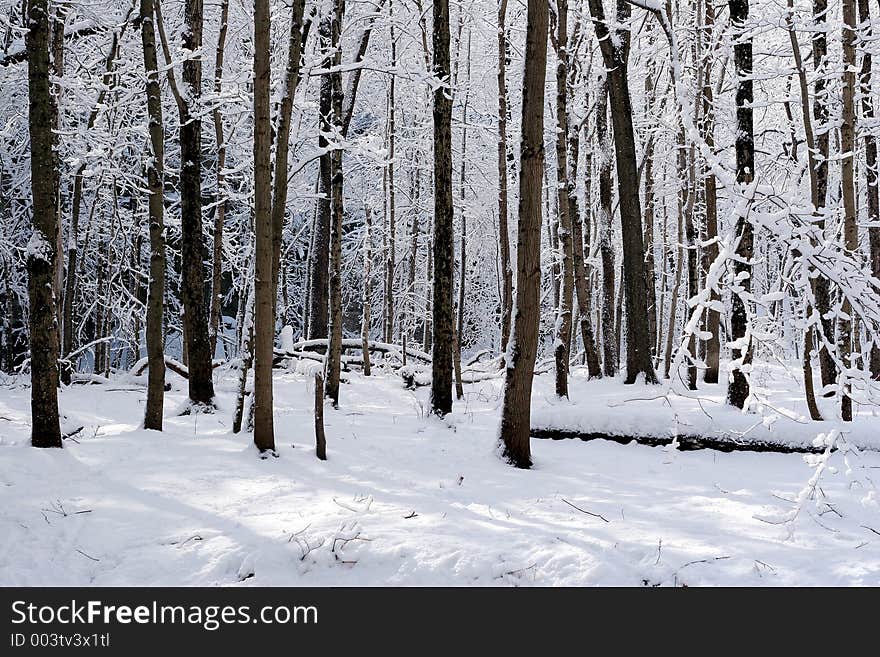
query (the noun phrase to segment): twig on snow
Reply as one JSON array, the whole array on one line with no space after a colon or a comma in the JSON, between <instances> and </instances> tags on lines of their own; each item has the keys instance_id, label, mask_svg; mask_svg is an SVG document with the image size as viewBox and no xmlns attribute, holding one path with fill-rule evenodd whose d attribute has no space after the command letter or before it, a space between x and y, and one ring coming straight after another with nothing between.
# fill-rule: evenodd
<instances>
[{"instance_id":1,"label":"twig on snow","mask_svg":"<svg viewBox=\"0 0 880 657\"><path fill-rule=\"evenodd\" d=\"M609 520L600 514L588 511L575 505L564 498L560 498L563 502L575 509L587 515L599 518L605 522L610 524L610 520Z\"/></svg>"}]
</instances>

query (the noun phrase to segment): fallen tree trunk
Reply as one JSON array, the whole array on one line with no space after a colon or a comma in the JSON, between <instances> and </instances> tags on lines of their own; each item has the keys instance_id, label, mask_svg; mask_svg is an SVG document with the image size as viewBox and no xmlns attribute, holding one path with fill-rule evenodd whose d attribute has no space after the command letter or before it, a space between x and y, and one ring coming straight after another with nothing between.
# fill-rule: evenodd
<instances>
[{"instance_id":1,"label":"fallen tree trunk","mask_svg":"<svg viewBox=\"0 0 880 657\"><path fill-rule=\"evenodd\" d=\"M593 432L581 432L572 430L545 428L532 428L531 438L556 440L577 439L584 441L605 440L623 444L635 443L653 447L671 445L676 439L678 451L692 451L708 449L724 452L742 451L784 453L809 453L814 454L823 453L826 448L805 444L778 443L762 440L753 440L745 441L723 436L712 437L696 435L680 435L675 438L668 436L633 436Z\"/></svg>"},{"instance_id":2,"label":"fallen tree trunk","mask_svg":"<svg viewBox=\"0 0 880 657\"><path fill-rule=\"evenodd\" d=\"M314 339L294 343L289 350L274 349L276 357L299 357L297 352L326 350L328 341L324 339ZM404 349L398 345L376 341L369 341L368 346L369 351L386 354L400 356L404 353ZM409 347L405 351L407 357L429 364L432 362L431 356L423 351ZM363 341L359 338L341 340L343 351L352 350L363 351Z\"/></svg>"},{"instance_id":3,"label":"fallen tree trunk","mask_svg":"<svg viewBox=\"0 0 880 657\"><path fill-rule=\"evenodd\" d=\"M184 378L189 379L189 374L187 366L176 360L166 355L165 358L165 364L167 368ZM128 373L134 376L139 376L148 370L148 358L142 358L136 362ZM211 367L215 369L223 364L223 361L214 361Z\"/></svg>"}]
</instances>

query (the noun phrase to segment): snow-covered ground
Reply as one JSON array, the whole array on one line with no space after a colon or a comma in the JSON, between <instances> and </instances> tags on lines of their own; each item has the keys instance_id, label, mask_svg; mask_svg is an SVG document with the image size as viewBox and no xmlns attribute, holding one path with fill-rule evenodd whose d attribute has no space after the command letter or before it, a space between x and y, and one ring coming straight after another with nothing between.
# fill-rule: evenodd
<instances>
[{"instance_id":1,"label":"snow-covered ground","mask_svg":"<svg viewBox=\"0 0 880 657\"><path fill-rule=\"evenodd\" d=\"M880 471L880 451L834 451L815 486L807 486L816 471L801 454L702 451L690 452L603 441L532 440L534 469L518 471L499 460L496 445L501 379L466 385L466 398L446 421L428 416L428 390L406 391L397 376L348 374L340 410L325 409L329 461L319 462L314 455L310 364L302 371L278 371L275 389L278 459L259 460L247 434L231 434L234 376L218 371L219 413L174 417L184 400L184 380L169 372L174 388L166 398L166 432L140 430L145 390L122 381L109 385L69 387L60 395L68 429L84 427L58 451L29 448L28 388L20 384L0 386L0 585L880 585L880 509L870 479ZM571 403L554 399L552 374L536 378L533 425L635 434L736 432L737 440L778 435L785 442L808 442L837 424L801 422L795 384L769 372L763 381L774 423L723 408L723 387L702 385L696 399L664 395L666 388L627 386L612 381L586 382L579 372L572 377ZM851 443L866 448L880 446L880 420L864 407L848 435Z\"/></svg>"}]
</instances>

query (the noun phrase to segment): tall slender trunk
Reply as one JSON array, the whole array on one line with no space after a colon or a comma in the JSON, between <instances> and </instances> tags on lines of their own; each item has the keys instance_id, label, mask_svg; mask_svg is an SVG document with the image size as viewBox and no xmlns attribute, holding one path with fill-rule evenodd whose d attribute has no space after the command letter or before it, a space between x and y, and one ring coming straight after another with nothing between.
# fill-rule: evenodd
<instances>
[{"instance_id":1,"label":"tall slender trunk","mask_svg":"<svg viewBox=\"0 0 880 657\"><path fill-rule=\"evenodd\" d=\"M825 208L827 200L828 180L828 162L830 150L830 135L832 128L829 121L829 101L827 87L827 17L828 9L827 0L813 0L813 14L814 28L812 32L812 53L815 77L813 111L815 126L817 204L816 209L819 218L817 224L821 231L825 229ZM833 386L836 379L836 366L827 346L834 344L834 321L830 314L831 298L829 282L823 276L816 280L814 295L821 322L821 328L824 338L821 342L819 354L821 377L823 388ZM823 394L827 397L834 394L830 388Z\"/></svg>"},{"instance_id":2,"label":"tall slender trunk","mask_svg":"<svg viewBox=\"0 0 880 657\"><path fill-rule=\"evenodd\" d=\"M462 344L464 332L464 319L467 282L467 227L466 194L467 159L468 111L470 90L471 52L471 31L468 35L466 72L468 81L463 105L461 155L459 184L460 210L460 241L459 282L457 311L457 321L455 329L453 357L454 361L455 387L456 399L463 399L464 395L462 376L461 357Z\"/></svg>"},{"instance_id":3,"label":"tall slender trunk","mask_svg":"<svg viewBox=\"0 0 880 657\"><path fill-rule=\"evenodd\" d=\"M499 189L498 210L501 269L501 336L500 349L503 355L506 350L510 332L513 297L513 274L510 250L508 220L507 128L508 110L506 77L507 53L506 15L508 0L499 0L498 9L498 70L497 74L498 92L498 179Z\"/></svg>"},{"instance_id":4,"label":"tall slender trunk","mask_svg":"<svg viewBox=\"0 0 880 657\"><path fill-rule=\"evenodd\" d=\"M205 251L203 231L201 188L201 97L202 67L200 57L188 57L183 64L183 83L180 128L181 169L180 176L181 238L181 294L184 306L183 322L185 326L189 398L193 404L210 407L214 404L212 357L208 332L208 310L205 303L204 272ZM182 46L189 52L201 51L202 44L203 12L202 0L186 0L184 8L185 18L182 34Z\"/></svg>"},{"instance_id":5,"label":"tall slender trunk","mask_svg":"<svg viewBox=\"0 0 880 657\"><path fill-rule=\"evenodd\" d=\"M688 279L688 299L695 298L699 291L698 245L696 224L694 218L697 191L696 180L696 172L695 149L692 144L689 149L687 182L688 188L688 199L685 217L685 236L687 247ZM692 332L688 341L688 350L691 361L687 370L687 377L689 390L697 390L697 353L696 334ZM684 144L684 134L682 134L682 141Z\"/></svg>"},{"instance_id":6,"label":"tall slender trunk","mask_svg":"<svg viewBox=\"0 0 880 657\"><path fill-rule=\"evenodd\" d=\"M555 328L554 351L556 375L555 380L555 392L558 397L568 397L568 372L570 356L569 350L571 341L574 283L572 245L572 225L570 216L568 191L569 179L567 149L568 127L568 76L569 72L568 35L568 0L557 0L555 17L556 31L554 42L557 57L556 78L556 175L558 234L561 253L561 292Z\"/></svg>"},{"instance_id":7,"label":"tall slender trunk","mask_svg":"<svg viewBox=\"0 0 880 657\"><path fill-rule=\"evenodd\" d=\"M868 229L871 270L873 277L880 279L880 226L876 226L880 219L880 189L878 189L878 165L876 136L869 130L864 133L866 191L867 201L866 222L873 225ZM871 92L872 82L872 54L866 47L863 52L860 80L862 104L862 122L871 123L875 118L874 98ZM870 42L873 36L870 11L868 0L858 0L859 21L863 29L861 39L864 44ZM872 341L870 353L869 368L873 379L880 379L880 345Z\"/></svg>"},{"instance_id":8,"label":"tall slender trunk","mask_svg":"<svg viewBox=\"0 0 880 657\"><path fill-rule=\"evenodd\" d=\"M51 90L49 52L50 38L48 0L30 0L28 7L28 30L26 36L28 55L28 110L31 151L30 165L33 213L32 220L33 233L28 244L27 254L31 388L31 442L34 447L62 447L60 428L57 391L59 380L58 363L59 347L54 280L57 259L58 203L58 159L53 129L56 123L57 109Z\"/></svg>"},{"instance_id":9,"label":"tall slender trunk","mask_svg":"<svg viewBox=\"0 0 880 657\"><path fill-rule=\"evenodd\" d=\"M611 238L613 217L612 198L612 169L611 148L607 112L608 97L607 80L603 77L596 106L596 136L600 149L598 166L599 188L599 215L597 225L597 238L602 268L602 286L601 329L604 375L612 377L617 373L617 353L614 329L615 254Z\"/></svg>"},{"instance_id":10,"label":"tall slender trunk","mask_svg":"<svg viewBox=\"0 0 880 657\"><path fill-rule=\"evenodd\" d=\"M329 339L325 371L325 396L331 400L334 407L338 407L341 363L342 327L343 319L341 283L342 269L342 248L344 211L343 154L341 148L335 148L331 155L331 220L330 243L329 298ZM332 65L337 71L330 75L332 120L337 139L342 137L343 122L342 111L343 95L341 74L338 70L342 63L341 48L342 23L345 5L344 0L334 0L334 9L331 22L331 39L333 52Z\"/></svg>"},{"instance_id":11,"label":"tall slender trunk","mask_svg":"<svg viewBox=\"0 0 880 657\"><path fill-rule=\"evenodd\" d=\"M717 185L715 176L710 167L706 167L703 180L705 207L705 246L703 250L703 268L706 273L719 254L717 204ZM711 82L714 48L710 46L706 48L703 60L702 115L701 130L703 139L710 149L714 149L715 144L714 129L715 120L712 83ZM705 329L710 335L706 345L704 382L713 384L719 381L720 353L720 312L711 308L706 312ZM707 44L711 44L715 20L714 3L710 0L706 0L703 27ZM714 288L710 293L710 304L720 303L720 296Z\"/></svg>"},{"instance_id":12,"label":"tall slender trunk","mask_svg":"<svg viewBox=\"0 0 880 657\"><path fill-rule=\"evenodd\" d=\"M212 242L212 261L211 298L209 314L209 328L210 350L213 358L216 352L222 305L222 289L223 231L225 222L226 202L225 177L226 147L223 120L220 104L224 66L225 45L228 27L229 0L221 0L220 26L215 57L214 88L215 99L212 114L217 152L216 171L216 191L214 224Z\"/></svg>"},{"instance_id":13,"label":"tall slender trunk","mask_svg":"<svg viewBox=\"0 0 880 657\"><path fill-rule=\"evenodd\" d=\"M506 364L504 392L500 430L504 457L517 468L531 467L530 444L530 416L531 396L540 320L540 230L542 217L541 186L544 169L543 116L548 27L548 4L542 0L528 0L522 111L522 132L520 154L520 187L517 250L517 291L513 333L508 350L509 360Z\"/></svg>"},{"instance_id":14,"label":"tall slender trunk","mask_svg":"<svg viewBox=\"0 0 880 657\"><path fill-rule=\"evenodd\" d=\"M309 326L309 339L322 339L328 337L329 246L330 242L331 206L331 154L328 150L322 154L319 160L318 188L319 198L316 212L311 259ZM319 103L319 114L320 132L318 141L319 149L329 149L330 143L326 136L332 131L332 83L330 75L322 75L320 80ZM321 48L325 54L324 65L330 67L332 59L332 36L331 32L332 20L329 14L322 17L319 26L318 36Z\"/></svg>"},{"instance_id":15,"label":"tall slender trunk","mask_svg":"<svg viewBox=\"0 0 880 657\"><path fill-rule=\"evenodd\" d=\"M435 89L433 97L434 147L434 279L431 411L442 417L452 411L453 345L454 319L453 307L454 253L451 122L452 108L452 91L448 86L451 81L449 7L449 0L433 0L433 74L441 84Z\"/></svg>"},{"instance_id":16,"label":"tall slender trunk","mask_svg":"<svg viewBox=\"0 0 880 657\"><path fill-rule=\"evenodd\" d=\"M254 380L253 414L254 418L254 443L261 453L275 449L272 375L275 317L275 288L273 284L273 229L271 212L272 208L270 92L271 77L270 64L270 0L254 0L254 48L253 81L254 135L253 149L254 174L255 283Z\"/></svg>"},{"instance_id":17,"label":"tall slender trunk","mask_svg":"<svg viewBox=\"0 0 880 657\"><path fill-rule=\"evenodd\" d=\"M371 304L372 290L371 286L372 250L372 207L365 203L364 208L365 215L364 256L364 270L363 275L364 279L362 297L362 348L363 370L364 376L371 376L371 366L369 348L369 341L371 321Z\"/></svg>"},{"instance_id":18,"label":"tall slender trunk","mask_svg":"<svg viewBox=\"0 0 880 657\"><path fill-rule=\"evenodd\" d=\"M589 283L586 270L584 244L584 227L577 199L576 183L578 176L578 165L580 145L580 128L570 115L568 123L568 156L569 168L567 190L568 211L572 228L572 253L575 290L577 299L578 321L580 326L589 378L601 377L601 369L590 313L590 300ZM573 89L573 77L569 77L569 88Z\"/></svg>"},{"instance_id":19,"label":"tall slender trunk","mask_svg":"<svg viewBox=\"0 0 880 657\"><path fill-rule=\"evenodd\" d=\"M146 343L148 355L148 379L147 398L143 428L162 431L163 417L165 373L163 319L166 264L165 259L164 214L164 128L155 34L153 0L140 0L142 48L146 78L146 100L149 123L150 148L146 168L149 197L148 204L150 251L150 273L147 306L146 327Z\"/></svg>"},{"instance_id":20,"label":"tall slender trunk","mask_svg":"<svg viewBox=\"0 0 880 657\"><path fill-rule=\"evenodd\" d=\"M736 153L736 180L741 189L754 180L753 98L752 63L752 37L745 32L745 24L749 16L749 0L729 0L730 21L735 40L734 55L737 78L736 105L737 127L735 143ZM741 364L734 364L727 394L728 403L742 409L750 393L749 382L741 367L750 364L752 356L751 338L747 337L748 319L746 306L741 296L734 290L730 320L731 338L739 346L732 348L732 358ZM736 253L738 257L734 265L735 285L745 296L751 291L751 259L753 255L753 227L747 217L741 214L736 217L736 232L738 239Z\"/></svg>"},{"instance_id":21,"label":"tall slender trunk","mask_svg":"<svg viewBox=\"0 0 880 657\"><path fill-rule=\"evenodd\" d=\"M643 213L643 218L645 241L645 259L646 273L648 278L646 283L648 306L648 326L649 336L652 346L657 344L657 309L656 286L656 272L654 248L654 210L655 206L654 191L654 152L655 138L653 132L647 136L643 161L644 195L645 202ZM645 77L645 92L646 112L648 116L653 116L655 106L654 71L652 66L647 71ZM657 130L657 126L653 125L648 130ZM656 353L652 350L654 356L656 361Z\"/></svg>"},{"instance_id":22,"label":"tall slender trunk","mask_svg":"<svg viewBox=\"0 0 880 657\"><path fill-rule=\"evenodd\" d=\"M393 341L393 333L395 312L394 301L394 282L396 247L395 241L396 235L396 229L395 170L396 122L396 76L392 76L389 87L388 114L388 130L389 160L386 168L387 184L387 204L386 208L387 224L387 249L384 255L385 260L384 273L384 312L383 316L384 340L389 343ZM397 59L395 32L392 24L390 29L391 43L391 68L397 67ZM393 4L389 4L389 13L393 12Z\"/></svg>"},{"instance_id":23,"label":"tall slender trunk","mask_svg":"<svg viewBox=\"0 0 880 657\"><path fill-rule=\"evenodd\" d=\"M840 126L841 178L843 209L843 234L845 247L853 256L857 256L858 247L857 214L854 172L855 146L855 125L856 61L855 45L857 20L855 0L842 0L842 35L844 71L842 76L843 86L842 121ZM859 351L857 332L853 332L852 307L849 298L843 294L840 318L838 322L838 350L842 367L852 367L851 356L855 342L855 352ZM841 398L841 416L844 421L852 421L852 402L848 377L845 372L841 372L839 382Z\"/></svg>"},{"instance_id":24,"label":"tall slender trunk","mask_svg":"<svg viewBox=\"0 0 880 657\"><path fill-rule=\"evenodd\" d=\"M815 137L809 101L808 82L799 44L793 22L793 17L790 12L787 19L790 40L799 86L805 138L807 147L808 173L810 181L811 201L815 212L819 212L820 204L817 170L818 171ZM811 324L805 333L802 354L802 367L806 402L812 419L817 421L823 419L816 403L812 366L812 353L815 336L814 328ZM808 302L805 311L805 316L809 318L813 315L812 305ZM816 297L818 282L813 278L811 285L814 298ZM789 11L793 12L793 0L788 0Z\"/></svg>"},{"instance_id":25,"label":"tall slender trunk","mask_svg":"<svg viewBox=\"0 0 880 657\"><path fill-rule=\"evenodd\" d=\"M291 20L288 41L288 53L282 95L275 128L275 144L272 201L271 211L273 231L272 270L273 291L278 289L283 233L288 191L287 183L289 144L293 103L299 83L303 44L306 37L308 28L303 25L303 19L305 0L295 0L291 7Z\"/></svg>"}]
</instances>

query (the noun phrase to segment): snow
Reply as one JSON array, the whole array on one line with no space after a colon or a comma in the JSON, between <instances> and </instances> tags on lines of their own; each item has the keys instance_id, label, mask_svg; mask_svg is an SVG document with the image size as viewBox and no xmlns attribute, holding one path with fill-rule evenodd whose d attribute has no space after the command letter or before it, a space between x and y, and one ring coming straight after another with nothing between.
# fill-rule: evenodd
<instances>
[{"instance_id":1,"label":"snow","mask_svg":"<svg viewBox=\"0 0 880 657\"><path fill-rule=\"evenodd\" d=\"M58 451L29 448L29 389L20 381L0 388L0 585L689 585L879 585L880 577L880 514L868 474L880 466L880 452L846 450L810 455L713 451L685 452L604 441L532 440L534 469L515 470L497 458L496 442L503 378L465 385L466 397L444 421L429 415L428 389L404 390L399 377L376 367L373 378L350 372L341 392L341 410L325 409L329 461L321 462L314 457L311 364L304 361L295 369L275 372L277 459L259 460L248 434L232 435L228 413L167 418L164 433L139 429L146 392L138 386L74 385L61 391L66 430L84 427ZM835 437L836 423L802 424L780 414L770 430L757 414L742 414L704 400L723 398L723 386L703 386L698 394L717 425L711 425L697 403L675 394L651 401L624 401L666 394L665 386L625 386L618 381L588 381L577 369L571 378L571 402L555 398L552 372L535 378L533 423L624 431L718 430L758 423L755 434L777 432L785 441ZM794 384L768 368L760 385L791 413L801 413ZM854 445L877 448L879 420L862 410L846 437ZM232 409L236 373L218 369L216 385L221 408ZM166 409L178 408L186 399L185 381L170 372Z\"/></svg>"}]
</instances>

